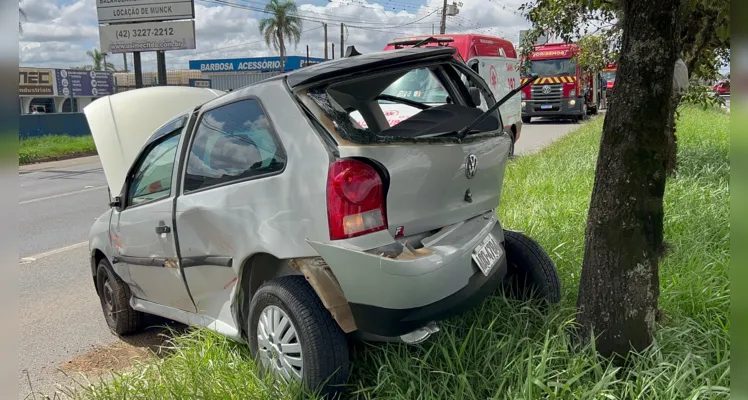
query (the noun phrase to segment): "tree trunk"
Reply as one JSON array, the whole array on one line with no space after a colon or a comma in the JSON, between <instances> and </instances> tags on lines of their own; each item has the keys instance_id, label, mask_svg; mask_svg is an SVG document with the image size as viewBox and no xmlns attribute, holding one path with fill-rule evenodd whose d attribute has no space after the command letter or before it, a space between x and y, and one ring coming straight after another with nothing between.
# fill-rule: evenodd
<instances>
[{"instance_id":1,"label":"tree trunk","mask_svg":"<svg viewBox=\"0 0 748 400\"><path fill-rule=\"evenodd\" d=\"M658 262L663 250L663 198L665 189L668 146L667 132L674 67L677 57L678 27L677 11L682 0L622 0L623 31L615 98L605 118L587 224L578 305L581 341L585 345L595 334L598 353L607 356L615 354L625 356L631 349L642 350L652 343L659 292Z\"/></svg>"},{"instance_id":2,"label":"tree trunk","mask_svg":"<svg viewBox=\"0 0 748 400\"><path fill-rule=\"evenodd\" d=\"M285 64L285 48L283 35L281 31L279 29L278 34L279 45L280 59L280 68L281 72L284 72Z\"/></svg>"}]
</instances>

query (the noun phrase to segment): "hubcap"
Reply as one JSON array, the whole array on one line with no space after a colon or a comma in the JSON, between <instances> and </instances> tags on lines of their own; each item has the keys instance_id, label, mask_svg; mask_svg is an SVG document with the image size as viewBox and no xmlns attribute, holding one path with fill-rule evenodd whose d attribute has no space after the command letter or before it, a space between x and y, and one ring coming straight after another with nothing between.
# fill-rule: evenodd
<instances>
[{"instance_id":1,"label":"hubcap","mask_svg":"<svg viewBox=\"0 0 748 400\"><path fill-rule=\"evenodd\" d=\"M286 380L301 380L302 368L302 353L301 346L296 329L288 315L279 307L270 304L261 312L258 322L257 331L258 351L263 367Z\"/></svg>"}]
</instances>

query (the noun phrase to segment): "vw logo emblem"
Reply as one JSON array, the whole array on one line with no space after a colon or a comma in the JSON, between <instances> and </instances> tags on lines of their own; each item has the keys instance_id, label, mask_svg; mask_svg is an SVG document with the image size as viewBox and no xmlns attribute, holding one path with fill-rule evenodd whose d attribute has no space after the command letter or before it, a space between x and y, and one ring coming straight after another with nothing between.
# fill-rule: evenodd
<instances>
[{"instance_id":1,"label":"vw logo emblem","mask_svg":"<svg viewBox=\"0 0 748 400\"><path fill-rule=\"evenodd\" d=\"M471 154L467 157L466 164L466 175L468 179L472 179L475 175L477 171L477 161L478 161L476 156L472 154Z\"/></svg>"},{"instance_id":2,"label":"vw logo emblem","mask_svg":"<svg viewBox=\"0 0 748 400\"><path fill-rule=\"evenodd\" d=\"M551 92L551 87L548 85L544 85L542 88L542 93L545 94L550 94Z\"/></svg>"}]
</instances>

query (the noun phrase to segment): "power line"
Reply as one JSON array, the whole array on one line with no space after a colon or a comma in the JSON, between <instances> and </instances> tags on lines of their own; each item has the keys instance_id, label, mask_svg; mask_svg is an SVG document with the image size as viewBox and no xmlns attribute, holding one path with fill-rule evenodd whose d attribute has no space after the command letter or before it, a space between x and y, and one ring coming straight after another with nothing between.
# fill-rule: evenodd
<instances>
[{"instance_id":1,"label":"power line","mask_svg":"<svg viewBox=\"0 0 748 400\"><path fill-rule=\"evenodd\" d=\"M200 54L211 53L221 51L228 49L254 44L266 42L262 39L260 40L252 41L234 45L227 46L210 50L200 52ZM182 55L178 56L170 57L170 59L178 59L196 56L198 54L188 54L186 55ZM312 31L319 29L322 29L322 26L318 26L318 27L302 30L301 33Z\"/></svg>"}]
</instances>

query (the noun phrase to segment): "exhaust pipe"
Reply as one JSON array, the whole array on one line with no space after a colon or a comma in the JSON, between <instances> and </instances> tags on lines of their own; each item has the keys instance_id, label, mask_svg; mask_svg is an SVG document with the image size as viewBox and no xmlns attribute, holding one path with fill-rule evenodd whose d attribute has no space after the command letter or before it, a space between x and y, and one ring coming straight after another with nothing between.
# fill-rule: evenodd
<instances>
[{"instance_id":1,"label":"exhaust pipe","mask_svg":"<svg viewBox=\"0 0 748 400\"><path fill-rule=\"evenodd\" d=\"M400 336L400 340L407 344L418 344L423 342L429 338L433 334L440 330L435 322L431 322L423 327L407 334Z\"/></svg>"},{"instance_id":2,"label":"exhaust pipe","mask_svg":"<svg viewBox=\"0 0 748 400\"><path fill-rule=\"evenodd\" d=\"M413 345L422 343L432 335L440 330L438 326L435 322L430 322L429 324L412 332L396 337L386 337L359 331L354 332L353 337L358 340L370 342L399 343L403 343Z\"/></svg>"}]
</instances>

